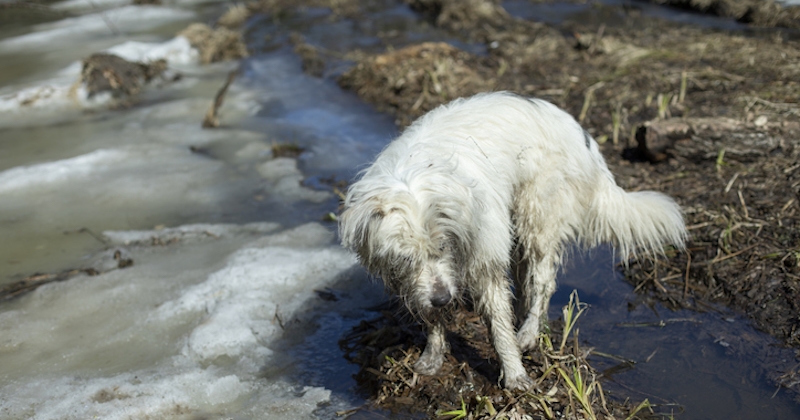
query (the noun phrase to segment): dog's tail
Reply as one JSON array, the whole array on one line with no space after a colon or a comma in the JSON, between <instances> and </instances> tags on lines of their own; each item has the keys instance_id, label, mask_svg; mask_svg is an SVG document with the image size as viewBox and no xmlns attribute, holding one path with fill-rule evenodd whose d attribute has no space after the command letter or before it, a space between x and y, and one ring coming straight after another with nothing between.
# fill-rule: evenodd
<instances>
[{"instance_id":1,"label":"dog's tail","mask_svg":"<svg viewBox=\"0 0 800 420\"><path fill-rule=\"evenodd\" d=\"M598 185L592 202L591 215L589 222L589 238L597 242L590 244L595 246L599 242L610 242L614 244L623 260L627 261L631 252L646 252L654 255L663 254L665 244L671 244L683 250L687 234L681 210L677 203L669 197L661 193L649 191L637 192L626 192L615 183L609 172L598 178Z\"/></svg>"}]
</instances>

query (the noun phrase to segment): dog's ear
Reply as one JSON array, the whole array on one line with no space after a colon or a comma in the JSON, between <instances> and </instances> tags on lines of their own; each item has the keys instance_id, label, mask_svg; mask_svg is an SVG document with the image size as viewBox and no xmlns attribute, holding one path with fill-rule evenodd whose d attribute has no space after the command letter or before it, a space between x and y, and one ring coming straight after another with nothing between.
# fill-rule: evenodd
<instances>
[{"instance_id":1,"label":"dog's ear","mask_svg":"<svg viewBox=\"0 0 800 420\"><path fill-rule=\"evenodd\" d=\"M377 227L381 222L385 216L385 212L374 199L370 199L359 201L351 201L339 218L339 232L341 241L343 246L361 255L364 250L363 248L368 246L370 235Z\"/></svg>"}]
</instances>

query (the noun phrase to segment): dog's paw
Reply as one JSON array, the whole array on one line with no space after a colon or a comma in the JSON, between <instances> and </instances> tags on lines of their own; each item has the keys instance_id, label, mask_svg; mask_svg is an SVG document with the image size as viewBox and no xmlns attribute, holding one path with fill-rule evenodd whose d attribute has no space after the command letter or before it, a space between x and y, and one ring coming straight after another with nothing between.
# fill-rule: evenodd
<instances>
[{"instance_id":1,"label":"dog's paw","mask_svg":"<svg viewBox=\"0 0 800 420\"><path fill-rule=\"evenodd\" d=\"M534 383L533 379L526 374L522 374L513 377L509 377L505 378L504 383L504 387L509 390L513 390L526 391L531 389L534 387Z\"/></svg>"},{"instance_id":2,"label":"dog's paw","mask_svg":"<svg viewBox=\"0 0 800 420\"><path fill-rule=\"evenodd\" d=\"M539 339L538 328L524 328L528 325L524 325L517 334L517 339L520 351L524 352L532 350L535 350L538 346Z\"/></svg>"},{"instance_id":3,"label":"dog's paw","mask_svg":"<svg viewBox=\"0 0 800 420\"><path fill-rule=\"evenodd\" d=\"M434 355L427 353L423 353L421 356L413 366L415 372L424 375L433 375L437 373L441 367L443 363L444 359L443 355Z\"/></svg>"}]
</instances>

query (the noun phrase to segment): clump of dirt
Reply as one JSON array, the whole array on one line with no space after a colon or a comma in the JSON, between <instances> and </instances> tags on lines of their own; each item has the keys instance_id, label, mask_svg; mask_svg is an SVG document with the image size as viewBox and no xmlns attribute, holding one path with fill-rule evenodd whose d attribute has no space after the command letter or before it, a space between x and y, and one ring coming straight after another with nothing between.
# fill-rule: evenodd
<instances>
[{"instance_id":1,"label":"clump of dirt","mask_svg":"<svg viewBox=\"0 0 800 420\"><path fill-rule=\"evenodd\" d=\"M101 92L111 92L115 98L137 95L144 85L154 78L160 76L167 68L166 61L162 59L149 63L130 62L116 55L105 53L96 53L83 60L81 79L87 90L89 97Z\"/></svg>"},{"instance_id":2,"label":"clump of dirt","mask_svg":"<svg viewBox=\"0 0 800 420\"><path fill-rule=\"evenodd\" d=\"M224 27L213 29L207 25L200 23L193 23L178 34L188 39L191 45L199 51L201 63L206 64L223 61L240 59L249 56L240 32L234 31Z\"/></svg>"},{"instance_id":3,"label":"clump of dirt","mask_svg":"<svg viewBox=\"0 0 800 420\"><path fill-rule=\"evenodd\" d=\"M273 158L285 157L292 158L298 158L305 150L304 148L296 144L292 143L282 143L274 142L270 147L272 154Z\"/></svg>"},{"instance_id":4,"label":"clump of dirt","mask_svg":"<svg viewBox=\"0 0 800 420\"><path fill-rule=\"evenodd\" d=\"M458 31L477 27L488 24L493 26L500 25L509 19L509 15L501 5L499 0L404 0L414 10L423 15L437 26L447 29Z\"/></svg>"},{"instance_id":5,"label":"clump of dirt","mask_svg":"<svg viewBox=\"0 0 800 420\"><path fill-rule=\"evenodd\" d=\"M459 97L493 89L495 85L493 77L496 71L488 60L463 51L445 43L423 43L366 58L340 77L339 83L342 87L356 91L364 100L373 104L380 110L397 115L399 125L407 125L416 118L439 105Z\"/></svg>"},{"instance_id":6,"label":"clump of dirt","mask_svg":"<svg viewBox=\"0 0 800 420\"><path fill-rule=\"evenodd\" d=\"M636 406L606 398L598 379L600 375L587 364L586 358L592 349L580 349L576 335L562 341L563 323L556 323L556 330L541 339L540 349L524 356L523 363L536 384L529 392L510 392L498 386L499 367L496 354L490 343L488 330L477 314L465 308L460 308L454 312L448 326L448 338L452 349L439 373L433 376L420 375L414 372L413 364L418 359L425 344L425 336L419 324L409 321L408 316L397 316L403 311L394 306L383 308L382 316L370 321L364 321L353 329L340 343L349 360L360 365L361 369L356 378L363 390L371 396L372 404L380 408L402 413L425 413L431 418L463 418L478 419L501 418L569 418L628 419L655 418L647 401ZM582 306L578 301L573 309Z\"/></svg>"},{"instance_id":7,"label":"clump of dirt","mask_svg":"<svg viewBox=\"0 0 800 420\"><path fill-rule=\"evenodd\" d=\"M303 72L315 77L322 77L325 69L325 61L320 55L319 50L315 47L305 42L305 41L302 35L298 33L294 33L290 35L290 41L294 47L294 51L301 59Z\"/></svg>"},{"instance_id":8,"label":"clump of dirt","mask_svg":"<svg viewBox=\"0 0 800 420\"><path fill-rule=\"evenodd\" d=\"M223 27L233 30L240 28L252 14L251 8L247 5L239 3L230 5L226 12L217 20L217 25Z\"/></svg>"}]
</instances>

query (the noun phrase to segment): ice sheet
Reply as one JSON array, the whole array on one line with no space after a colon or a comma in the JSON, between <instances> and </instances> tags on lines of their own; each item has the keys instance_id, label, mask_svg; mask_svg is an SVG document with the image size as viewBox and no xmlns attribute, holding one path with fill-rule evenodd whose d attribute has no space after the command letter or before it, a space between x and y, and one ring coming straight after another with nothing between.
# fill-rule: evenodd
<instances>
[{"instance_id":1,"label":"ice sheet","mask_svg":"<svg viewBox=\"0 0 800 420\"><path fill-rule=\"evenodd\" d=\"M292 325L292 320L314 295L314 290L332 284L356 264L352 256L331 242L333 233L321 225L312 223L246 243L237 226L216 226L208 228L227 235L217 247L236 249L227 257L213 254L211 244L176 244L158 253L147 247L131 248L136 265L93 277L81 277L44 287L0 315L0 377L6 385L1 389L0 412L4 418L65 419L181 418L196 415L220 416L231 412L259 418L308 418L318 405L330 399L330 390L307 386L279 376L265 378L259 371L278 350L271 347ZM198 265L190 270L174 263L176 253Z\"/></svg>"},{"instance_id":2,"label":"ice sheet","mask_svg":"<svg viewBox=\"0 0 800 420\"><path fill-rule=\"evenodd\" d=\"M68 47L72 44L123 33L139 33L151 30L167 23L191 19L196 16L195 12L188 10L159 6L136 6L130 5L95 13L64 19L50 23L38 25L35 32L0 40L0 53L48 51Z\"/></svg>"}]
</instances>

